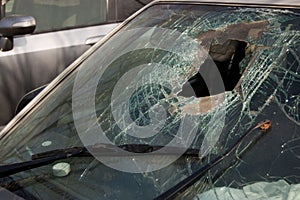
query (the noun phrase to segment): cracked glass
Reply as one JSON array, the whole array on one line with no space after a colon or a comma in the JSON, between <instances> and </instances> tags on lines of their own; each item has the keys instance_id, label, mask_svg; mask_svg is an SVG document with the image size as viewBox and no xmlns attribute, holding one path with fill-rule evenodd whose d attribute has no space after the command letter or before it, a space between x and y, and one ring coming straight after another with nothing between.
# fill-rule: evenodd
<instances>
[{"instance_id":1,"label":"cracked glass","mask_svg":"<svg viewBox=\"0 0 300 200\"><path fill-rule=\"evenodd\" d=\"M52 164L21 172L1 178L1 186L27 199L35 198L42 199L121 199L153 199L216 160L220 162L204 171L194 183L174 195L179 199L248 199L272 198L286 199L299 197L299 148L300 56L300 14L299 9L235 6L169 4L153 5L134 18L102 44L98 45L93 52L60 83L11 130L1 137L1 165L31 160L32 155L43 152L70 147L94 145L103 142L100 136L105 136L109 142L117 146L129 144L159 146L161 150L166 146L195 149L198 155L172 154L147 154L139 149L131 150L141 154L132 156L107 156L103 162L88 149L94 157L88 156L67 158L63 160L71 165L71 173L64 177L53 176ZM167 161L171 162L161 168L156 168ZM110 166L120 166L124 171L115 168ZM129 172L132 168L136 168L134 173Z\"/></svg>"}]
</instances>

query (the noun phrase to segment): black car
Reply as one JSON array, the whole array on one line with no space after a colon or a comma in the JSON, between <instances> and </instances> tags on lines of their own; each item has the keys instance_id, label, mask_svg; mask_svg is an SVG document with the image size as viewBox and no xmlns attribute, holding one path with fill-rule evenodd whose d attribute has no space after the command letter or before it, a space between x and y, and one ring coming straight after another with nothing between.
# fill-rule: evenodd
<instances>
[{"instance_id":1,"label":"black car","mask_svg":"<svg viewBox=\"0 0 300 200\"><path fill-rule=\"evenodd\" d=\"M28 199L294 199L300 195L300 159L300 118L299 114L300 94L300 3L290 0L273 2L264 0L247 3L240 0L211 2L207 0L181 1L153 1L127 20L103 40L92 47L72 64L28 104L1 132L0 145L1 154L0 181L1 190L12 197L16 195Z\"/></svg>"}]
</instances>

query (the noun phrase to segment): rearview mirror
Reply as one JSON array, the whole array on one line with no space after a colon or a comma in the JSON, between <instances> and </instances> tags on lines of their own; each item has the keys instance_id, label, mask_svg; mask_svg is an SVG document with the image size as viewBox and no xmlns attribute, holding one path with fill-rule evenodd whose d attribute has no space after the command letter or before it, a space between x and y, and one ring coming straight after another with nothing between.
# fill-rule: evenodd
<instances>
[{"instance_id":1,"label":"rearview mirror","mask_svg":"<svg viewBox=\"0 0 300 200\"><path fill-rule=\"evenodd\" d=\"M30 16L11 15L13 16L11 16L5 17L0 20L0 50L3 51L8 51L12 49L13 49L13 36L18 35L28 34L33 32L36 26L36 22L34 18Z\"/></svg>"},{"instance_id":2,"label":"rearview mirror","mask_svg":"<svg viewBox=\"0 0 300 200\"><path fill-rule=\"evenodd\" d=\"M13 15L11 16L5 17L0 20L0 35L6 37L14 36L15 35L19 35L28 34L33 32L36 26L36 22L34 18L35 17L27 16Z\"/></svg>"}]
</instances>

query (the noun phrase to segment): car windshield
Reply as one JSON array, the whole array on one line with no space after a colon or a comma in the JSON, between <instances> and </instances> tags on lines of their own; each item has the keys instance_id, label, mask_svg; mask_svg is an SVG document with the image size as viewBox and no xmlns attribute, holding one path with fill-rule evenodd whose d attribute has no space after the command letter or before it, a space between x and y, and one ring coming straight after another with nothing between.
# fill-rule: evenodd
<instances>
[{"instance_id":1,"label":"car windshield","mask_svg":"<svg viewBox=\"0 0 300 200\"><path fill-rule=\"evenodd\" d=\"M39 153L68 148L67 154L52 163L36 168L1 177L0 186L5 188L25 198L54 199L152 199L160 195L207 165L211 166L190 187L178 194L180 198L218 199L256 197L266 198L278 195L288 195L292 189L299 188L300 126L299 104L300 100L300 12L296 9L237 6L170 4L163 3L150 6L140 14L125 23L121 29L110 35L106 41L98 44L80 58L61 76L65 78L54 88L16 125L8 132L3 132L0 148L2 154L1 164L19 163L32 160ZM90 155L74 157L70 149L75 147L85 147ZM197 150L197 156L188 156L184 154L187 149ZM104 155L99 145L116 153ZM212 165L219 156L218 164Z\"/></svg>"}]
</instances>

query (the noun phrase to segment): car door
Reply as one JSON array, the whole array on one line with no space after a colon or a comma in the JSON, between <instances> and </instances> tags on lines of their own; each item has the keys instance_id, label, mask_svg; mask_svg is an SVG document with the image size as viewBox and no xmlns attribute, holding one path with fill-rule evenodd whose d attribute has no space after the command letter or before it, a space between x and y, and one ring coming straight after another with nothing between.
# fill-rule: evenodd
<instances>
[{"instance_id":1,"label":"car door","mask_svg":"<svg viewBox=\"0 0 300 200\"><path fill-rule=\"evenodd\" d=\"M28 92L40 86L49 82L54 78L80 55L96 42L117 26L119 22L123 20L145 4L134 0L121 1L115 0L16 0L10 0L6 3L5 10L5 16L16 15L14 14L32 16L36 19L36 28L33 34L17 36L13 37L13 48L8 51L0 51L0 125L8 122L14 115L14 111L20 98ZM118 9L126 13L122 15L118 14ZM127 8L123 8L126 4Z\"/></svg>"}]
</instances>

